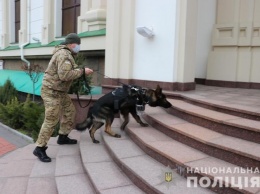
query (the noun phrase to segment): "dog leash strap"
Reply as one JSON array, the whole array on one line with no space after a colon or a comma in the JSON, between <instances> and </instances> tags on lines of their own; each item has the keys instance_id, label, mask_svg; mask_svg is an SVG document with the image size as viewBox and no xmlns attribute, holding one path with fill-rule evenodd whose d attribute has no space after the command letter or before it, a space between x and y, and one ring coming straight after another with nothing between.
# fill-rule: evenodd
<instances>
[{"instance_id":1,"label":"dog leash strap","mask_svg":"<svg viewBox=\"0 0 260 194\"><path fill-rule=\"evenodd\" d=\"M82 105L80 101L79 95L79 91L78 90L76 94L77 96L78 103L81 108L85 108L89 106L92 100L92 95L90 90L88 89L89 87L87 84L85 72L85 70L83 67L83 76L82 74L86 88L89 90L90 98L90 99L87 105L85 106Z\"/></svg>"},{"instance_id":2,"label":"dog leash strap","mask_svg":"<svg viewBox=\"0 0 260 194\"><path fill-rule=\"evenodd\" d=\"M85 106L82 105L80 101L79 94L78 92L76 93L78 102L80 107L83 108L85 108L89 106L92 100L92 96L90 93L90 99L87 105Z\"/></svg>"},{"instance_id":3,"label":"dog leash strap","mask_svg":"<svg viewBox=\"0 0 260 194\"><path fill-rule=\"evenodd\" d=\"M124 85L128 85L126 84L125 84L119 81L113 80L111 77L107 76L106 75L101 73L97 70L93 71L101 75L103 75L103 76L112 80L116 82L117 83Z\"/></svg>"}]
</instances>

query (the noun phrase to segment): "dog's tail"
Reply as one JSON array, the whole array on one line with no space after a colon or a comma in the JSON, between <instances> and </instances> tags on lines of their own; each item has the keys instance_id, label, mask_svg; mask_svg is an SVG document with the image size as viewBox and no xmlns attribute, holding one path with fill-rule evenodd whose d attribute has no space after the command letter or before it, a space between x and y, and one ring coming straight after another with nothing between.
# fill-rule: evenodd
<instances>
[{"instance_id":1,"label":"dog's tail","mask_svg":"<svg viewBox=\"0 0 260 194\"><path fill-rule=\"evenodd\" d=\"M81 123L76 124L76 130L81 131L85 131L85 130L90 128L91 127L93 123L93 119L92 118L88 118Z\"/></svg>"},{"instance_id":2,"label":"dog's tail","mask_svg":"<svg viewBox=\"0 0 260 194\"><path fill-rule=\"evenodd\" d=\"M90 107L88 113L87 118L81 123L76 124L76 130L81 131L85 131L86 129L90 129L90 127L91 127L93 123L92 108L93 107Z\"/></svg>"}]
</instances>

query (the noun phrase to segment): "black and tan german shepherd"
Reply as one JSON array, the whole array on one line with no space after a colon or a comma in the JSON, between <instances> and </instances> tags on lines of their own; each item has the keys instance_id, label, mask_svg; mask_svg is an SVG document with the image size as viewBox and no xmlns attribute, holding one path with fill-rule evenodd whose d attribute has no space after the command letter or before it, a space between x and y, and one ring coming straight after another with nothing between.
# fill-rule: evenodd
<instances>
[{"instance_id":1,"label":"black and tan german shepherd","mask_svg":"<svg viewBox=\"0 0 260 194\"><path fill-rule=\"evenodd\" d=\"M90 128L89 134L92 139L93 143L99 143L99 141L95 139L94 135L95 131L101 127L105 122L105 132L112 136L119 138L121 137L121 135L114 133L111 128L112 123L114 119L114 113L120 112L124 119L124 120L120 128L124 130L126 126L129 122L129 112L137 122L144 127L149 125L142 122L142 121L137 113L136 106L143 107L147 104L153 107L159 106L161 107L168 108L172 106L170 102L167 101L166 96L162 92L162 90L158 84L156 90L148 89L144 89L138 86L124 86L123 88L119 88L103 96L96 101L93 106L89 108L87 117L85 121L76 125L76 129L79 131L83 131Z\"/></svg>"}]
</instances>

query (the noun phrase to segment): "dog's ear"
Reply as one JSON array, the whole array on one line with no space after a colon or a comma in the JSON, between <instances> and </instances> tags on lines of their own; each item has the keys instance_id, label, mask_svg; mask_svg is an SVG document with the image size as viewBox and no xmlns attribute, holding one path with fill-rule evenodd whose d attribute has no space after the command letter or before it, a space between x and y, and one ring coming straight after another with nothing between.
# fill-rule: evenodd
<instances>
[{"instance_id":1,"label":"dog's ear","mask_svg":"<svg viewBox=\"0 0 260 194\"><path fill-rule=\"evenodd\" d=\"M161 86L157 85L157 87L155 91L157 94L161 94L162 92L162 88L159 87Z\"/></svg>"}]
</instances>

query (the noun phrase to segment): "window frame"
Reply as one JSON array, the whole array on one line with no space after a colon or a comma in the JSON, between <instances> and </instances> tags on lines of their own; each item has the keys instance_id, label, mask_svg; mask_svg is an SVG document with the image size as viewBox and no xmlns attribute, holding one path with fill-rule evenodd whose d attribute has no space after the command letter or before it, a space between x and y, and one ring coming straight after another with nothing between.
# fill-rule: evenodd
<instances>
[{"instance_id":1,"label":"window frame","mask_svg":"<svg viewBox=\"0 0 260 194\"><path fill-rule=\"evenodd\" d=\"M63 4L65 4L67 0L62 0L61 3L61 21L62 19L61 26L61 34L62 36L66 36L69 33L77 33L78 21L78 17L80 16L80 12L81 0L74 0L74 2L72 4L64 6L66 5ZM73 19L69 21L72 25L73 23L73 27L71 29L71 25L69 28L64 28L67 27L65 21L68 22L66 17L64 17L64 12L69 10L72 10ZM71 2L71 1L72 0L68 1Z\"/></svg>"}]
</instances>

